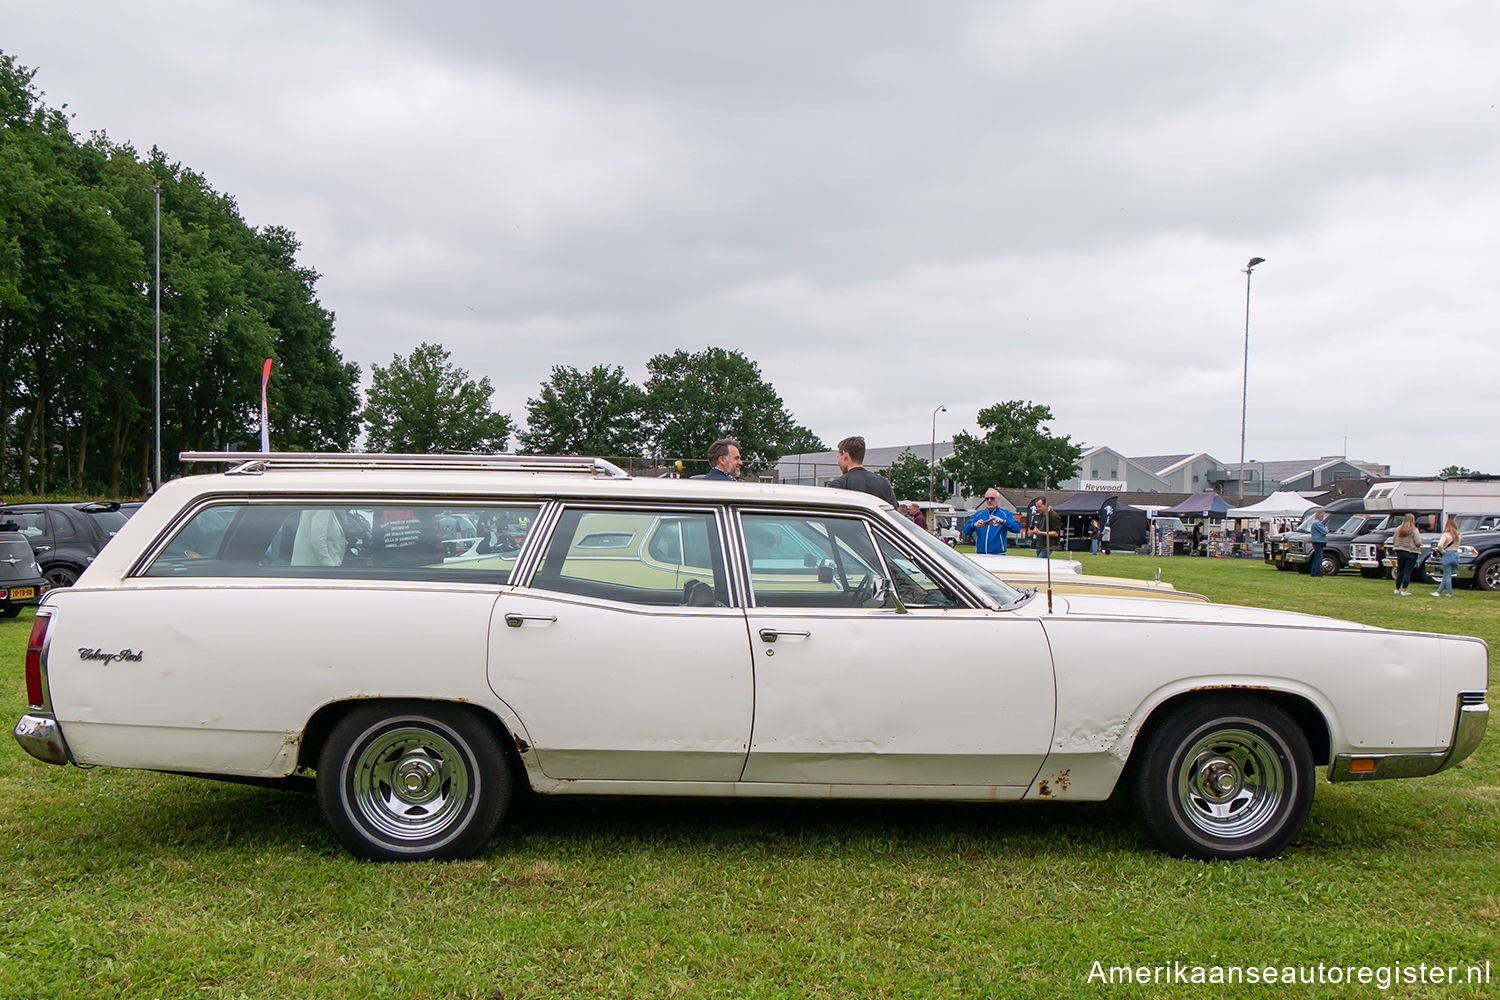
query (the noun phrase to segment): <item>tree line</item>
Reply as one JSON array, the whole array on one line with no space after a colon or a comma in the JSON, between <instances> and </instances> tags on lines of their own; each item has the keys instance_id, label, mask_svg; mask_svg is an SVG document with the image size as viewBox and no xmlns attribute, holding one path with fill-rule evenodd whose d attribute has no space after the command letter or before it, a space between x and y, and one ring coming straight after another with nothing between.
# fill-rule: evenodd
<instances>
[{"instance_id":1,"label":"tree line","mask_svg":"<svg viewBox=\"0 0 1500 1000\"><path fill-rule=\"evenodd\" d=\"M333 346L333 316L315 298L316 272L297 263L297 237L282 227L253 228L242 219L233 198L214 190L204 178L154 148L145 157L99 133L75 137L64 112L46 107L32 83L34 73L0 52L0 438L0 492L103 491L115 496L144 493L152 476L155 371L154 282L157 187L160 192L160 300L162 451L164 473L176 472L178 451L253 445L257 436L261 361L272 356L279 366L269 393L272 435L282 448L346 450L358 435L358 365L346 362Z\"/></svg>"},{"instance_id":2,"label":"tree line","mask_svg":"<svg viewBox=\"0 0 1500 1000\"><path fill-rule=\"evenodd\" d=\"M585 370L557 364L526 405L525 429L517 435L518 450L530 454L585 455L623 460L684 461L687 470L703 472L709 445L723 437L737 438L748 470L768 469L783 453L825 449L811 429L798 424L773 386L765 380L757 364L740 352L711 346L699 353L679 350L650 357L644 386L629 380L622 366L596 365ZM503 451L514 428L511 416L493 412L489 378L475 379L454 364L442 346L423 343L407 357L395 356L387 366L375 365L364 413L368 451Z\"/></svg>"},{"instance_id":3,"label":"tree line","mask_svg":"<svg viewBox=\"0 0 1500 1000\"><path fill-rule=\"evenodd\" d=\"M798 422L753 359L723 347L658 354L647 361L645 383L634 384L619 365L556 366L525 406L525 430L492 407L493 385L457 367L443 346L425 343L385 365L373 365L367 398L359 398L360 369L333 346L334 318L314 293L319 274L298 262L299 241L288 228L246 224L234 199L155 147L145 156L99 132L80 139L62 111L47 107L33 85L34 73L0 51L0 494L99 493L110 496L143 495L152 488L156 389L156 228L160 222L160 320L161 464L166 479L180 473L179 451L257 448L261 362L269 356L276 365L269 389L270 435L277 450L344 451L357 447L363 425L367 451L502 451L514 442L521 452L685 462L688 472L702 472L709 444L726 435L738 439L748 472L765 471L782 455L829 450L812 430ZM979 413L983 436L957 435L954 454L936 474L965 483L1043 484L1060 480L1077 447L1037 431L1050 409L1004 402ZM923 484L902 494L924 496L928 463L908 455L890 473Z\"/></svg>"}]
</instances>

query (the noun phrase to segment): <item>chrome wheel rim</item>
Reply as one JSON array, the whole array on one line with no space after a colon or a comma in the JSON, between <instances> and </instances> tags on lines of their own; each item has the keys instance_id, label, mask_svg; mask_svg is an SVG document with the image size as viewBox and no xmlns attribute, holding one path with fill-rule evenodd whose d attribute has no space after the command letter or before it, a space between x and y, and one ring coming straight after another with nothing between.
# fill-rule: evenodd
<instances>
[{"instance_id":1,"label":"chrome wheel rim","mask_svg":"<svg viewBox=\"0 0 1500 1000\"><path fill-rule=\"evenodd\" d=\"M361 748L352 768L350 790L354 808L371 828L391 840L422 841L437 837L460 822L475 791L470 768L459 746L441 734L425 727L398 727L378 734Z\"/></svg>"},{"instance_id":2,"label":"chrome wheel rim","mask_svg":"<svg viewBox=\"0 0 1500 1000\"><path fill-rule=\"evenodd\" d=\"M1245 837L1259 831L1276 817L1289 793L1287 771L1277 747L1258 734L1244 729L1218 729L1202 737L1180 757L1175 789L1179 808L1190 825L1217 838Z\"/></svg>"}]
</instances>

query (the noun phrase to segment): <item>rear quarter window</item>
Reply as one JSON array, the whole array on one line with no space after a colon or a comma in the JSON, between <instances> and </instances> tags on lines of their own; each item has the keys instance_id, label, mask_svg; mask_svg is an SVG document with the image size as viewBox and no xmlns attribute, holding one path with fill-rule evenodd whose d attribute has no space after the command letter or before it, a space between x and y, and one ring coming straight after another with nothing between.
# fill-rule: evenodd
<instances>
[{"instance_id":1,"label":"rear quarter window","mask_svg":"<svg viewBox=\"0 0 1500 1000\"><path fill-rule=\"evenodd\" d=\"M436 582L507 583L522 545L539 509L539 504L471 505L390 502L342 504L280 502L215 504L198 510L160 546L139 575L150 578L222 577L279 579L420 580Z\"/></svg>"}]
</instances>

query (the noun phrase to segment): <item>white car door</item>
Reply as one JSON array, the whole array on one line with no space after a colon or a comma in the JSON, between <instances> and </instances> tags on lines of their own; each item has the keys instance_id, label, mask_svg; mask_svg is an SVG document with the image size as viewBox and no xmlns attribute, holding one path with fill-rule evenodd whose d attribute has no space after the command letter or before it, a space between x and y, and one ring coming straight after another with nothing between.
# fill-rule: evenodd
<instances>
[{"instance_id":1,"label":"white car door","mask_svg":"<svg viewBox=\"0 0 1500 1000\"><path fill-rule=\"evenodd\" d=\"M1035 619L958 606L957 596L886 539L874 543L863 520L800 514L746 514L742 518L753 604L748 613L755 664L755 724L743 781L840 785L924 786L926 794L1019 798L1036 775L1051 743L1055 708L1052 662L1042 627ZM888 567L906 607L901 614L890 599L876 607L865 579L884 576ZM801 583L789 575L798 547L810 550Z\"/></svg>"},{"instance_id":2,"label":"white car door","mask_svg":"<svg viewBox=\"0 0 1500 1000\"><path fill-rule=\"evenodd\" d=\"M715 510L644 506L596 508L565 508L527 588L501 596L491 626L489 673L491 687L522 720L540 768L549 777L566 780L736 781L748 751L753 703L750 647L744 613L731 596L723 553L721 517Z\"/></svg>"}]
</instances>

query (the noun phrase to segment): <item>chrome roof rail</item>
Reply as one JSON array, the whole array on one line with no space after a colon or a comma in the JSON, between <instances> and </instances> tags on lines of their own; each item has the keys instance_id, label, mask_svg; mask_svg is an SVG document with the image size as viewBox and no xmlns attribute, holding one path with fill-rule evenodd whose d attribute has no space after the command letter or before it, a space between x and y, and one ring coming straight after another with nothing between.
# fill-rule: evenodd
<instances>
[{"instance_id":1,"label":"chrome roof rail","mask_svg":"<svg viewBox=\"0 0 1500 1000\"><path fill-rule=\"evenodd\" d=\"M480 471L523 473L584 475L607 479L630 479L626 471L603 459L585 457L500 454L398 454L376 453L216 452L189 451L178 454L183 463L223 463L229 465L228 474L257 475L268 471L354 469L359 470Z\"/></svg>"}]
</instances>

